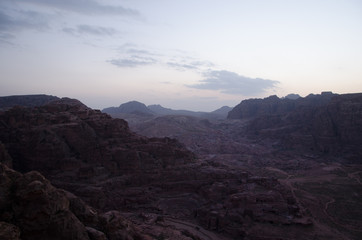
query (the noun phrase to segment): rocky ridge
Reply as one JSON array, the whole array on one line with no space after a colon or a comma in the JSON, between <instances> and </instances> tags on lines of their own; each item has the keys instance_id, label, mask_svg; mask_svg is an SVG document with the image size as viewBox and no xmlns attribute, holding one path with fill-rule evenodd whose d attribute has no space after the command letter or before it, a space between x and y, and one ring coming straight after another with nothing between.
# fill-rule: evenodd
<instances>
[{"instance_id":1,"label":"rocky ridge","mask_svg":"<svg viewBox=\"0 0 362 240\"><path fill-rule=\"evenodd\" d=\"M234 107L228 114L227 119L249 119L261 116L272 115L284 115L294 111L297 111L302 108L318 107L326 105L333 97L338 95L331 92L323 92L319 95L310 94L304 98L297 98L293 99L289 98L280 98L275 95L273 95L263 99L250 99L244 100L239 104Z\"/></svg>"},{"instance_id":2,"label":"rocky ridge","mask_svg":"<svg viewBox=\"0 0 362 240\"><path fill-rule=\"evenodd\" d=\"M40 107L30 108L17 107L0 113L0 139L8 153L3 155L7 162L11 161L15 170L26 172L36 170L50 179L52 184L80 196L89 205L102 212L115 210L120 211L119 215L128 218L144 236L156 239L170 237L174 239L224 239L228 238L249 239L274 239L282 236L286 239L304 239L312 236L316 230L304 209L296 200L291 191L279 183L276 179L265 177L257 177L247 171L215 162L198 159L177 141L169 138L148 138L137 135L129 131L127 123L120 119L113 119L106 114L88 108L77 100L69 99L62 99ZM288 235L283 228L293 227L293 232ZM100 227L94 229L101 232Z\"/></svg>"},{"instance_id":3,"label":"rocky ridge","mask_svg":"<svg viewBox=\"0 0 362 240\"><path fill-rule=\"evenodd\" d=\"M349 94L337 95L327 94L325 97L323 94L319 96L310 96L295 103L297 107L290 111L281 113L277 112L273 114L265 114L254 118L247 124L246 128L236 134L246 134L253 139L258 139L262 141L269 139L274 141L273 147L282 151L290 151L313 155L342 157L347 162L360 162L362 155L362 151L360 147L362 144L362 138L360 134L362 131L362 94Z\"/></svg>"},{"instance_id":4,"label":"rocky ridge","mask_svg":"<svg viewBox=\"0 0 362 240\"><path fill-rule=\"evenodd\" d=\"M52 101L59 100L59 98L58 97L42 94L39 94L35 95L18 95L10 96L0 97L0 111L2 110L3 111L11 108L15 106L23 106L30 107L41 106L46 104Z\"/></svg>"},{"instance_id":5,"label":"rocky ridge","mask_svg":"<svg viewBox=\"0 0 362 240\"><path fill-rule=\"evenodd\" d=\"M120 119L113 119L107 115L91 109L76 100L70 99L62 99L41 107L33 108L16 107L0 114L1 128L1 140L14 160L14 168L23 172L37 170L50 177L74 180L92 178L98 175L120 174L129 171L143 170L147 164L154 167L165 167L169 164L183 163L192 159L194 154L187 151L175 140L164 138L147 138L131 133L126 122ZM169 155L174 162L170 163ZM62 173L67 172L67 177Z\"/></svg>"}]
</instances>

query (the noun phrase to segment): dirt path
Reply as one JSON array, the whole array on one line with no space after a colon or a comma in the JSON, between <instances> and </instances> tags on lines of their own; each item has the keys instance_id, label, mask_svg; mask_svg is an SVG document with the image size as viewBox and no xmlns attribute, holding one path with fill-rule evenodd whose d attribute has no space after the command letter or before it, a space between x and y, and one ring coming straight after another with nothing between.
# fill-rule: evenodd
<instances>
[{"instance_id":1,"label":"dirt path","mask_svg":"<svg viewBox=\"0 0 362 240\"><path fill-rule=\"evenodd\" d=\"M335 203L337 201L333 198L329 197L330 199L329 201L324 204L323 212L329 219L331 221L338 226L343 228L349 230L349 231L362 232L362 229L348 225L345 224L340 222L334 217L328 213L328 208L329 208L331 204ZM285 179L281 180L278 180L290 189L293 196L299 204L300 201L298 197L297 199L295 192L299 189L297 189L293 186L293 182L295 182L299 180L297 179L290 179L295 176L291 175L287 175L289 176ZM360 184L361 184L359 177L355 176L361 172L362 171L357 171L359 172L355 172L348 174L348 177L355 180Z\"/></svg>"},{"instance_id":2,"label":"dirt path","mask_svg":"<svg viewBox=\"0 0 362 240\"><path fill-rule=\"evenodd\" d=\"M358 172L349 173L347 174L349 178L356 180L361 186L361 181L359 176L357 175L360 174L362 171L356 171Z\"/></svg>"},{"instance_id":3,"label":"dirt path","mask_svg":"<svg viewBox=\"0 0 362 240\"><path fill-rule=\"evenodd\" d=\"M324 212L329 219L335 224L339 226L348 230L358 232L362 232L362 229L357 227L355 227L341 223L335 218L328 213L328 207L335 202L335 199L332 199L326 203L324 208Z\"/></svg>"},{"instance_id":4,"label":"dirt path","mask_svg":"<svg viewBox=\"0 0 362 240\"><path fill-rule=\"evenodd\" d=\"M328 215L327 211L330 204L334 203L335 201L336 200L332 198L330 201L325 204L324 211L326 215Z\"/></svg>"},{"instance_id":5,"label":"dirt path","mask_svg":"<svg viewBox=\"0 0 362 240\"><path fill-rule=\"evenodd\" d=\"M300 200L296 197L295 193L295 189L296 190L294 186L292 185L291 181L291 177L294 177L294 175L288 175L286 179L280 179L279 181L288 187L291 191L293 197L296 201Z\"/></svg>"}]
</instances>

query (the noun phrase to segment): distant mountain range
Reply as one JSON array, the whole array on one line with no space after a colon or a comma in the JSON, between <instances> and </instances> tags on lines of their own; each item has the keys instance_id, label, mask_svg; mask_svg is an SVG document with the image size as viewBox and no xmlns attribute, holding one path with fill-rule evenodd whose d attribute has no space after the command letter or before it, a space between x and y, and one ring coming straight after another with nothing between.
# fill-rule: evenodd
<instances>
[{"instance_id":1,"label":"distant mountain range","mask_svg":"<svg viewBox=\"0 0 362 240\"><path fill-rule=\"evenodd\" d=\"M210 112L204 112L198 111L198 112L186 110L174 110L169 108L165 108L160 105L151 105L147 106L141 102L135 101L130 101L122 104L118 107L111 107L103 109L102 112L107 113L114 117L119 117L123 114L132 114L142 116L156 116L175 115L179 115L197 117L211 119L226 119L228 112L232 110L232 107L224 106L214 111Z\"/></svg>"}]
</instances>

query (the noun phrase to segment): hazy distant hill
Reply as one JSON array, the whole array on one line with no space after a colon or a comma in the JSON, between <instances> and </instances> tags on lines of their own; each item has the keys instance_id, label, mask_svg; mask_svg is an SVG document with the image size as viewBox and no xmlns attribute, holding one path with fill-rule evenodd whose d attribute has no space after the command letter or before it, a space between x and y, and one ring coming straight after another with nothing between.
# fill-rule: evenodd
<instances>
[{"instance_id":1,"label":"hazy distant hill","mask_svg":"<svg viewBox=\"0 0 362 240\"><path fill-rule=\"evenodd\" d=\"M220 108L211 112L211 114L216 114L223 115L227 116L228 112L232 110L234 108L232 108L228 106L224 106Z\"/></svg>"},{"instance_id":2,"label":"hazy distant hill","mask_svg":"<svg viewBox=\"0 0 362 240\"><path fill-rule=\"evenodd\" d=\"M39 95L20 95L8 96L0 97L0 110L5 110L10 108L14 106L21 106L30 107L41 106L55 100L58 100L59 98L54 96L42 94L37 94Z\"/></svg>"},{"instance_id":3,"label":"hazy distant hill","mask_svg":"<svg viewBox=\"0 0 362 240\"><path fill-rule=\"evenodd\" d=\"M132 101L122 104L118 107L111 107L103 109L102 112L107 113L113 115L111 114L125 113L129 114L146 115L154 115L154 112L153 112L144 104L140 102L136 101Z\"/></svg>"},{"instance_id":4,"label":"hazy distant hill","mask_svg":"<svg viewBox=\"0 0 362 240\"><path fill-rule=\"evenodd\" d=\"M202 118L213 119L225 119L228 113L232 108L225 106L212 112L198 112L186 110L176 110L168 108L163 107L158 104L146 106L145 104L136 101L132 101L120 105L119 107L111 107L103 109L102 112L107 113L114 117L119 118L124 118L128 119L132 118L132 114L144 116L157 116L174 115L189 116Z\"/></svg>"},{"instance_id":5,"label":"hazy distant hill","mask_svg":"<svg viewBox=\"0 0 362 240\"><path fill-rule=\"evenodd\" d=\"M152 111L158 114L159 115L178 115L195 116L199 116L204 112L197 112L186 110L174 110L169 108L165 108L160 105L149 105L148 108Z\"/></svg>"},{"instance_id":6,"label":"hazy distant hill","mask_svg":"<svg viewBox=\"0 0 362 240\"><path fill-rule=\"evenodd\" d=\"M283 98L294 100L295 100L299 98L300 98L302 97L298 94L290 93L292 94L289 94Z\"/></svg>"}]
</instances>

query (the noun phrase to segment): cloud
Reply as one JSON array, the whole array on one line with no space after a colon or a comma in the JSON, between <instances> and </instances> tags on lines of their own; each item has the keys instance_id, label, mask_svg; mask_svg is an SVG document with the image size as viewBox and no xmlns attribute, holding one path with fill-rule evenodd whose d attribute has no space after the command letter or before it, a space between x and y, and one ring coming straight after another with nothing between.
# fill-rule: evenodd
<instances>
[{"instance_id":1,"label":"cloud","mask_svg":"<svg viewBox=\"0 0 362 240\"><path fill-rule=\"evenodd\" d=\"M94 16L105 15L123 16L132 17L140 15L136 10L130 9L117 5L108 5L99 3L94 0L27 0L0 0L0 43L7 43L11 44L17 38L17 33L21 31L32 30L40 31L49 30L54 24L53 20L59 20L59 16L66 16L59 13L59 11L73 12L79 14ZM109 36L114 35L117 31L113 28L97 26L85 25L80 24L75 27L71 27L63 28L62 31L76 36L78 35Z\"/></svg>"},{"instance_id":2,"label":"cloud","mask_svg":"<svg viewBox=\"0 0 362 240\"><path fill-rule=\"evenodd\" d=\"M16 2L21 2L29 4L34 4L53 8L63 10L89 15L122 15L135 16L140 14L135 10L131 9L120 6L102 5L95 1L91 0L75 0L77 1L71 0L16 0Z\"/></svg>"},{"instance_id":3,"label":"cloud","mask_svg":"<svg viewBox=\"0 0 362 240\"><path fill-rule=\"evenodd\" d=\"M159 55L154 53L153 53L147 50L134 48L129 48L124 51L128 54L146 55Z\"/></svg>"},{"instance_id":4,"label":"cloud","mask_svg":"<svg viewBox=\"0 0 362 240\"><path fill-rule=\"evenodd\" d=\"M28 30L32 30L41 31L45 30L49 28L47 23L49 18L45 15L32 11L11 11L11 15L10 15L4 11L0 10L0 40L0 44L7 44L14 45L13 41L16 37L16 33L21 31ZM4 6L0 5L0 9Z\"/></svg>"},{"instance_id":5,"label":"cloud","mask_svg":"<svg viewBox=\"0 0 362 240\"><path fill-rule=\"evenodd\" d=\"M181 63L173 62L167 62L167 64L168 66L176 69L179 70L183 71L184 70L191 70L198 69L198 67L194 65L190 64Z\"/></svg>"},{"instance_id":6,"label":"cloud","mask_svg":"<svg viewBox=\"0 0 362 240\"><path fill-rule=\"evenodd\" d=\"M191 64L195 66L199 66L202 67L200 66L207 67L214 67L215 65L215 64L209 61L192 61Z\"/></svg>"},{"instance_id":7,"label":"cloud","mask_svg":"<svg viewBox=\"0 0 362 240\"><path fill-rule=\"evenodd\" d=\"M14 45L11 40L13 40L15 38L12 34L6 33L1 33L0 31L0 44Z\"/></svg>"},{"instance_id":8,"label":"cloud","mask_svg":"<svg viewBox=\"0 0 362 240\"><path fill-rule=\"evenodd\" d=\"M137 45L132 43L125 43L117 48L117 51L122 54L125 55L136 55L142 57L149 57L162 56L162 55L159 51L155 51L151 49L148 46L148 50Z\"/></svg>"},{"instance_id":9,"label":"cloud","mask_svg":"<svg viewBox=\"0 0 362 240\"><path fill-rule=\"evenodd\" d=\"M276 81L258 78L251 78L240 75L236 73L224 70L219 71L209 71L204 74L205 79L201 80L200 83L195 84L186 86L191 88L213 90L218 90L223 93L230 94L240 94L246 96L251 96L260 94L264 92L268 89L274 88L280 82Z\"/></svg>"},{"instance_id":10,"label":"cloud","mask_svg":"<svg viewBox=\"0 0 362 240\"><path fill-rule=\"evenodd\" d=\"M149 65L157 63L157 60L153 58L140 57L136 56L132 56L131 58L111 59L113 60L106 61L116 66L121 68L128 67L135 67Z\"/></svg>"},{"instance_id":11,"label":"cloud","mask_svg":"<svg viewBox=\"0 0 362 240\"><path fill-rule=\"evenodd\" d=\"M79 25L75 28L63 28L63 31L70 34L75 35L80 35L84 34L102 36L110 36L114 35L117 31L113 28L108 28L99 26L83 25Z\"/></svg>"},{"instance_id":12,"label":"cloud","mask_svg":"<svg viewBox=\"0 0 362 240\"><path fill-rule=\"evenodd\" d=\"M118 52L121 56L116 58L106 61L118 67L122 68L137 67L154 64L158 63L162 63L162 55L159 54L139 47L137 45L129 43L126 43L118 48Z\"/></svg>"},{"instance_id":13,"label":"cloud","mask_svg":"<svg viewBox=\"0 0 362 240\"><path fill-rule=\"evenodd\" d=\"M191 70L197 70L208 69L213 66L216 66L211 62L207 61L195 60L195 58L187 56L174 56L171 60L166 63L168 67L171 67L175 69L180 71Z\"/></svg>"},{"instance_id":14,"label":"cloud","mask_svg":"<svg viewBox=\"0 0 362 240\"><path fill-rule=\"evenodd\" d=\"M163 81L159 82L162 84L169 85L173 83L169 81L168 81Z\"/></svg>"},{"instance_id":15,"label":"cloud","mask_svg":"<svg viewBox=\"0 0 362 240\"><path fill-rule=\"evenodd\" d=\"M13 32L18 30L31 29L42 30L48 28L47 22L47 18L43 15L33 11L18 11L14 12L15 16L11 16L1 11L0 12L0 31L1 33L8 32Z\"/></svg>"},{"instance_id":16,"label":"cloud","mask_svg":"<svg viewBox=\"0 0 362 240\"><path fill-rule=\"evenodd\" d=\"M134 67L157 63L165 67L172 68L179 71L192 71L201 72L205 71L215 65L208 61L203 61L193 57L188 56L185 52L178 51L177 49L175 54L175 50L164 50L148 48L146 49L131 43L127 43L117 48L118 52L122 57L107 62L116 65L120 67Z\"/></svg>"}]
</instances>

